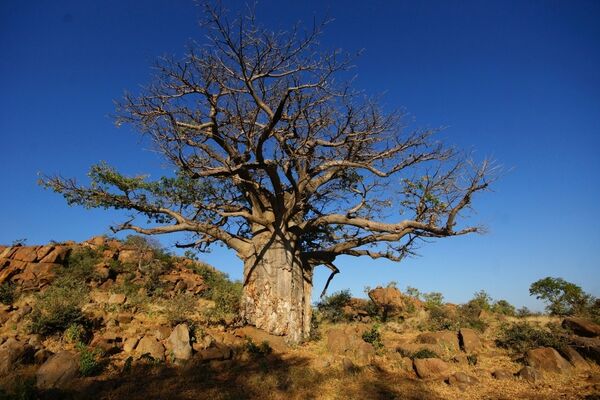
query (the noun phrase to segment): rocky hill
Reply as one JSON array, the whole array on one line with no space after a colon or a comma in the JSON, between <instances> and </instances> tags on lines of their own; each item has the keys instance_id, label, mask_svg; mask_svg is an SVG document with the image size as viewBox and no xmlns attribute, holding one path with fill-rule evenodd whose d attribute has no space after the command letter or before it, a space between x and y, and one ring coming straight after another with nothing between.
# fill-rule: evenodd
<instances>
[{"instance_id":1,"label":"rocky hill","mask_svg":"<svg viewBox=\"0 0 600 400\"><path fill-rule=\"evenodd\" d=\"M563 320L544 316L517 316L473 301L463 305L444 304L431 296L426 299L401 293L394 285L369 290L369 299L356 299L343 292L331 295L316 306L312 339L300 346L288 347L282 338L240 324L236 315L241 285L212 267L193 259L170 255L149 240L133 236L123 241L98 236L82 243L55 243L43 246L0 246L0 398L148 399L442 399L600 399L600 326L586 319L571 317Z\"/></svg>"}]
</instances>

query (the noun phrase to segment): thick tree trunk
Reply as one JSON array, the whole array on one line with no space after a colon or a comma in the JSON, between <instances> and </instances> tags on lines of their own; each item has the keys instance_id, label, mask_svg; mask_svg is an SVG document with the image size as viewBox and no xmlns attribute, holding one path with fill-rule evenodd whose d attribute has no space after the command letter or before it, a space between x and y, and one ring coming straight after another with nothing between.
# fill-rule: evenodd
<instances>
[{"instance_id":1,"label":"thick tree trunk","mask_svg":"<svg viewBox=\"0 0 600 400\"><path fill-rule=\"evenodd\" d=\"M241 313L244 320L250 324L276 335L285 335L288 342L297 343L306 338L310 332L311 312L312 268L303 265L298 253L294 248L292 241L275 240L271 237L257 240L255 255L245 260L244 273L244 286L241 305Z\"/></svg>"}]
</instances>

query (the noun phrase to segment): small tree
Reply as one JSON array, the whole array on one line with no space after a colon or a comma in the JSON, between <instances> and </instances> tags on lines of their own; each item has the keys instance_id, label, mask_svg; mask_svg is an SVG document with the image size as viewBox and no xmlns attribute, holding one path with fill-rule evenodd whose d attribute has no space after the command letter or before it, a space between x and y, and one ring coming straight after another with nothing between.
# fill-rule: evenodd
<instances>
[{"instance_id":1,"label":"small tree","mask_svg":"<svg viewBox=\"0 0 600 400\"><path fill-rule=\"evenodd\" d=\"M191 45L183 60L165 59L158 63L156 80L138 95L127 95L119 107L118 123L132 123L176 169L176 174L152 182L144 176L126 177L104 163L91 168L89 186L57 176L42 178L42 184L64 195L69 204L132 210L155 223L145 227L130 219L112 230L130 230L149 235L191 231L196 240L185 245L204 249L219 241L237 253L244 265L241 313L245 321L294 342L309 336L313 269L322 265L332 270L327 284L338 271L334 263L339 256L364 256L398 261L413 253L418 241L480 232L479 226L458 225L475 194L488 188L493 173L489 161L478 164L435 139L435 129L407 130L399 112L386 112L343 80L351 61L338 51L322 52L318 47L322 24L303 34L297 28L287 32L272 32L259 26L251 14L230 21L222 10L206 5L207 43Z\"/></svg>"},{"instance_id":2,"label":"small tree","mask_svg":"<svg viewBox=\"0 0 600 400\"><path fill-rule=\"evenodd\" d=\"M567 315L578 314L584 312L591 300L591 296L584 292L578 285L568 282L562 278L546 277L531 284L529 291L531 295L535 295L537 299L543 300L546 304L547 311L554 315Z\"/></svg>"}]
</instances>

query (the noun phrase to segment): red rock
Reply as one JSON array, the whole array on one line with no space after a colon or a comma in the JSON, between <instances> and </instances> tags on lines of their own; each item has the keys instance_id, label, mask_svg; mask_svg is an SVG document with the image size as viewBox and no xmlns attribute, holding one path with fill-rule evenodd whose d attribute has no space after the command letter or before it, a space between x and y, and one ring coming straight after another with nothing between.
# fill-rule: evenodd
<instances>
[{"instance_id":1,"label":"red rock","mask_svg":"<svg viewBox=\"0 0 600 400\"><path fill-rule=\"evenodd\" d=\"M541 347L543 348L538 348L527 351L525 355L525 360L528 365L534 368L545 372L562 373L570 372L572 368L571 364L558 353L555 349L548 347Z\"/></svg>"},{"instance_id":2,"label":"red rock","mask_svg":"<svg viewBox=\"0 0 600 400\"><path fill-rule=\"evenodd\" d=\"M573 347L567 346L563 352L564 357L576 368L582 369L586 369L590 367L588 363Z\"/></svg>"},{"instance_id":3,"label":"red rock","mask_svg":"<svg viewBox=\"0 0 600 400\"><path fill-rule=\"evenodd\" d=\"M440 359L436 358L426 358L424 359L414 359L413 361L414 367L419 378L423 379L446 378L448 377L448 371L449 367L447 363Z\"/></svg>"},{"instance_id":4,"label":"red rock","mask_svg":"<svg viewBox=\"0 0 600 400\"><path fill-rule=\"evenodd\" d=\"M56 246L52 251L47 254L44 258L40 260L40 262L47 263L54 263L63 264L70 250L70 248L66 246Z\"/></svg>"},{"instance_id":5,"label":"red rock","mask_svg":"<svg viewBox=\"0 0 600 400\"><path fill-rule=\"evenodd\" d=\"M482 346L481 342L477 333L473 329L467 328L461 328L459 332L459 337L461 346L465 352L470 353L474 353L480 350Z\"/></svg>"},{"instance_id":6,"label":"red rock","mask_svg":"<svg viewBox=\"0 0 600 400\"><path fill-rule=\"evenodd\" d=\"M446 351L455 352L459 350L459 342L457 334L454 331L447 331L428 332L420 334L417 338L418 343L431 344L438 346L439 350L437 351Z\"/></svg>"},{"instance_id":7,"label":"red rock","mask_svg":"<svg viewBox=\"0 0 600 400\"><path fill-rule=\"evenodd\" d=\"M401 315L406 311L406 305L404 301L404 297L400 291L394 287L378 287L368 292L369 297L382 312L384 318Z\"/></svg>"},{"instance_id":8,"label":"red rock","mask_svg":"<svg viewBox=\"0 0 600 400\"><path fill-rule=\"evenodd\" d=\"M577 335L587 337L593 337L600 336L600 325L588 320L582 318L572 317L567 317L562 321L562 326L573 331Z\"/></svg>"},{"instance_id":9,"label":"red rock","mask_svg":"<svg viewBox=\"0 0 600 400\"><path fill-rule=\"evenodd\" d=\"M36 255L37 260L41 260L42 259L51 252L54 248L54 246L52 245L47 245L45 246L41 246L37 251Z\"/></svg>"},{"instance_id":10,"label":"red rock","mask_svg":"<svg viewBox=\"0 0 600 400\"><path fill-rule=\"evenodd\" d=\"M13 258L20 261L29 262L35 262L37 259L37 253L38 247L32 247L26 246L28 247L20 247L14 254L12 258Z\"/></svg>"}]
</instances>

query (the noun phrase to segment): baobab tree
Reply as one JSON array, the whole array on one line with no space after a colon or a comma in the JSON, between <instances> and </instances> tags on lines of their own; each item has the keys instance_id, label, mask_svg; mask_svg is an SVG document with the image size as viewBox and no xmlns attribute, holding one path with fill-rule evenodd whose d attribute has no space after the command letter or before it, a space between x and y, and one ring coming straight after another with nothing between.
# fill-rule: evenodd
<instances>
[{"instance_id":1,"label":"baobab tree","mask_svg":"<svg viewBox=\"0 0 600 400\"><path fill-rule=\"evenodd\" d=\"M64 196L69 204L131 210L151 223L139 224L134 217L111 229L115 231L129 230L148 235L188 232L194 239L182 245L204 250L218 241L234 251L244 263L241 317L248 323L296 343L306 337L310 330L313 271L319 265L332 270L324 290L338 271L334 261L340 256L364 256L398 261L413 252L417 244L431 238L441 238L478 232L481 227L459 225L475 194L488 188L493 169L487 160L476 164L463 154L437 141L433 129L407 129L399 112L384 112L377 103L352 88L352 83L346 79L351 60L338 51L320 51L318 40L324 24L316 24L312 29L275 32L262 28L251 15L229 20L224 11L206 5L206 42L191 44L182 58L163 58L157 64L157 73L152 83L135 95L127 94L118 106L117 124L128 123L150 139L155 147L175 168L177 173L152 181L146 176L125 176L104 163L91 167L89 185L59 176L45 176L40 182Z\"/></svg>"}]
</instances>

